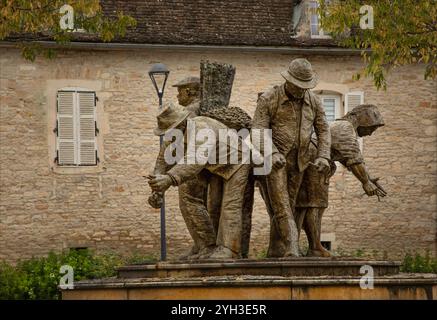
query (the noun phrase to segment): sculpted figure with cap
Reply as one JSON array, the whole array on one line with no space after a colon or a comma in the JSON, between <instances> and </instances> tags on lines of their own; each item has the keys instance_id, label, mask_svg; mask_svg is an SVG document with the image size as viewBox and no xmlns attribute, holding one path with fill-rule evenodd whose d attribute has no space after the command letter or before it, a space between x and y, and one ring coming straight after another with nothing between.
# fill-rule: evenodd
<instances>
[{"instance_id":1,"label":"sculpted figure with cap","mask_svg":"<svg viewBox=\"0 0 437 320\"><path fill-rule=\"evenodd\" d=\"M180 210L194 243L190 251L181 255L178 259L198 259L207 258L214 248L219 230L220 214L222 204L224 180L218 175L211 174L206 170L202 170L197 176L179 185L178 189ZM202 115L216 120L231 128L238 130L242 128L250 129L251 119L240 107L228 107L216 108L212 110L200 110L200 78L191 76L182 79L174 85L178 90L177 98L180 105L190 112L190 117ZM243 258L248 256L253 193L253 181L247 187L245 194L243 212L243 230L241 254ZM154 176L165 174L171 168L165 163L164 154L169 143L164 143L158 155L153 173ZM162 205L163 194L154 190L149 198L149 204L156 209Z\"/></svg>"}]
</instances>

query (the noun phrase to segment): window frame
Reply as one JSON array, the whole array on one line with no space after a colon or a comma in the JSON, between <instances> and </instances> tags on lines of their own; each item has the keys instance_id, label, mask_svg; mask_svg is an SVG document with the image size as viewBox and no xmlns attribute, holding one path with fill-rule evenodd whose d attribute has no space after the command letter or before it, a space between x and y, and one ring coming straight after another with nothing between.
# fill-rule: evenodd
<instances>
[{"instance_id":1,"label":"window frame","mask_svg":"<svg viewBox=\"0 0 437 320\"><path fill-rule=\"evenodd\" d=\"M310 37L313 39L331 39L333 38L329 34L325 34L324 30L321 28L320 23L320 16L317 12L317 9L320 3L316 0L311 0L308 5L309 5L309 21ZM313 34L312 29L313 26L317 26L317 28L318 34ZM317 24L314 24L312 21L313 16L317 16Z\"/></svg>"}]
</instances>

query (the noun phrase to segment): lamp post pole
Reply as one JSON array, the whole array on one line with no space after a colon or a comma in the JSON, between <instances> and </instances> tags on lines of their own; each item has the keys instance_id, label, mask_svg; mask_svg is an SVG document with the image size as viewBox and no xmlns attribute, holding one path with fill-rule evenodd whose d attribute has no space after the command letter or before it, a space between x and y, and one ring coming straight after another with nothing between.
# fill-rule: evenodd
<instances>
[{"instance_id":1,"label":"lamp post pole","mask_svg":"<svg viewBox=\"0 0 437 320\"><path fill-rule=\"evenodd\" d=\"M150 77L157 93L159 100L159 110L161 111L163 107L163 96L166 83L169 73L169 71L164 64L159 63L153 65L149 72ZM161 261L165 261L167 252L166 247L166 219L165 212L166 214L165 205L165 197L163 193L162 200L162 204L160 210L160 225ZM160 149L163 144L163 137L164 136L160 135ZM161 82L161 88L159 88L159 82ZM156 81L160 79L161 81Z\"/></svg>"},{"instance_id":2,"label":"lamp post pole","mask_svg":"<svg viewBox=\"0 0 437 320\"><path fill-rule=\"evenodd\" d=\"M166 222L165 197L165 193L163 193L162 200L162 204L160 210L160 224L161 232L160 236L161 244L161 260L164 261L166 260L166 252L167 254L166 246ZM161 111L163 106L162 103L162 94L159 98L159 108ZM160 148L162 147L163 143L163 137L162 135L158 138L160 138Z\"/></svg>"}]
</instances>

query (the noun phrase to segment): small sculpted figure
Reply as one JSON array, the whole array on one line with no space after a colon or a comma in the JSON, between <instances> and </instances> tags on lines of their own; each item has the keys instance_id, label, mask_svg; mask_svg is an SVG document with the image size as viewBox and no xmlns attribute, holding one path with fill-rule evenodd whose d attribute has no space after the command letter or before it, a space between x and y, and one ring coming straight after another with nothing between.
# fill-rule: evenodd
<instances>
[{"instance_id":1,"label":"small sculpted figure","mask_svg":"<svg viewBox=\"0 0 437 320\"><path fill-rule=\"evenodd\" d=\"M376 105L359 105L349 112L342 118L335 121L330 124L331 139L331 158L330 162L331 170L328 172L319 172L312 165L306 170L303 181L296 204L296 213L295 218L299 232L303 226L307 236L309 245L308 256L330 257L330 253L322 245L320 240L321 232L321 222L323 214L328 205L329 180L336 170L336 166L334 161L338 161L348 169L361 183L365 193L369 196L385 197L387 193L378 182L379 178L371 178L363 158L358 139L360 137L369 136L380 127L384 125L384 121ZM315 159L317 152L317 141L314 140L310 151L312 159Z\"/></svg>"}]
</instances>

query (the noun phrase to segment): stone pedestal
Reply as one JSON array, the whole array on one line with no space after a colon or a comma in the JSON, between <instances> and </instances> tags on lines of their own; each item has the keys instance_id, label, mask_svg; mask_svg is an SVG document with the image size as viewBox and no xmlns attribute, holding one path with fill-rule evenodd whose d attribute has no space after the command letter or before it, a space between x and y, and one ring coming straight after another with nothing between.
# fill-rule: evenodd
<instances>
[{"instance_id":1,"label":"stone pedestal","mask_svg":"<svg viewBox=\"0 0 437 320\"><path fill-rule=\"evenodd\" d=\"M352 259L320 258L283 258L285 259L241 260L228 260L222 261L206 260L187 263L181 262L161 262L154 264L144 264L125 266L118 269L118 274L119 278L183 278L198 277L231 276L247 275L258 276L279 276L283 277L300 276L356 276L360 275L360 268L364 265L371 265L375 276L380 276L391 275L399 273L399 263L391 261L373 261Z\"/></svg>"},{"instance_id":2,"label":"stone pedestal","mask_svg":"<svg viewBox=\"0 0 437 320\"><path fill-rule=\"evenodd\" d=\"M286 259L210 261L202 261L194 263L164 262L153 264L142 264L120 267L116 278L81 281L75 283L74 289L61 291L63 299L212 299L284 299L288 300L315 299L437 299L437 274L399 274L399 262L374 261L351 259L319 258L295 258ZM360 284L360 268L364 265L372 266L374 278L373 289L361 289Z\"/></svg>"}]
</instances>

